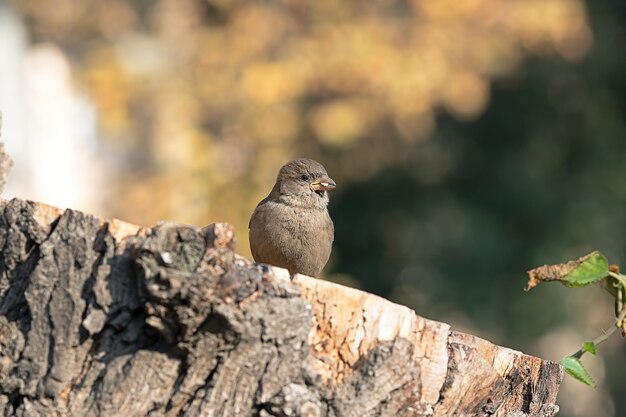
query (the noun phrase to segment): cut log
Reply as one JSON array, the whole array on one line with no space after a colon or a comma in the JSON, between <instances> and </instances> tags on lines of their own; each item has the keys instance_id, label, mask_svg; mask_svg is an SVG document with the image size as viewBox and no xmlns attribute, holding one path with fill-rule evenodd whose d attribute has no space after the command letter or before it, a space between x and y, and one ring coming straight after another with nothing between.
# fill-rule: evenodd
<instances>
[{"instance_id":1,"label":"cut log","mask_svg":"<svg viewBox=\"0 0 626 417\"><path fill-rule=\"evenodd\" d=\"M42 204L18 200L0 203L0 416L355 416L553 416L559 410L555 403L562 374L561 366L451 330L449 325L422 318L409 309L370 294L336 284L299 275L291 278L286 270L256 264L234 253L234 231L228 224L215 224L202 229L168 223L145 229L115 220L104 220L73 210L61 211Z\"/></svg>"}]
</instances>

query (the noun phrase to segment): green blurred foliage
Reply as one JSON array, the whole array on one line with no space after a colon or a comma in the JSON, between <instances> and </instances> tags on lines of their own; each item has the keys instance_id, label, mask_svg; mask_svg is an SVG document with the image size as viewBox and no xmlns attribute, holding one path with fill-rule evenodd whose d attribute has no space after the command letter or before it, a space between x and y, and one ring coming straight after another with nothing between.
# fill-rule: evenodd
<instances>
[{"instance_id":1,"label":"green blurred foliage","mask_svg":"<svg viewBox=\"0 0 626 417\"><path fill-rule=\"evenodd\" d=\"M623 161L626 156L626 60L624 51L626 9L608 1L589 4L595 46L584 61L575 65L553 57L530 60L521 71L493 84L490 106L473 123L460 123L444 113L437 119L438 129L432 140L412 148L404 165L387 168L365 183L339 190L332 208L337 230L334 269L359 278L364 289L390 297L432 317L455 323L504 344L546 356L536 345L539 338L560 326L579 326L580 338L560 353L568 354L576 350L581 341L599 334L602 326L610 325L613 315L611 298L590 290L568 290L544 285L524 295L525 271L536 266L569 260L598 249L623 268L626 257L626 173ZM616 335L612 349L601 353L607 365L605 383L610 389L615 414L576 412L562 403L574 400L561 394L562 415L626 415L626 385L623 378L624 342ZM548 353L553 360L559 360L556 348Z\"/></svg>"},{"instance_id":2,"label":"green blurred foliage","mask_svg":"<svg viewBox=\"0 0 626 417\"><path fill-rule=\"evenodd\" d=\"M448 322L499 343L556 360L569 353L611 319L610 299L599 294L547 285L524 294L525 271L545 263L554 264L600 249L612 262L624 264L626 214L626 57L624 53L626 10L620 2L565 0L406 0L342 1L162 0L12 1L28 22L33 41L59 44L71 60L78 86L89 94L97 106L103 147L119 157L108 173L117 190L109 197L105 213L148 226L163 218L200 225L227 220L237 227L240 253L247 254L247 221L256 203L269 192L279 165L298 155L321 160L339 185L331 199L331 211L336 227L336 242L327 278L358 286L414 308L419 314ZM590 369L605 394L589 401L586 393L561 390L562 417L588 415L580 401L612 403L594 416L626 416L626 385L619 371L626 349L619 343L602 349L598 358L608 364L605 373ZM560 335L574 331L580 336L570 347ZM596 314L606 301L606 314Z\"/></svg>"}]
</instances>

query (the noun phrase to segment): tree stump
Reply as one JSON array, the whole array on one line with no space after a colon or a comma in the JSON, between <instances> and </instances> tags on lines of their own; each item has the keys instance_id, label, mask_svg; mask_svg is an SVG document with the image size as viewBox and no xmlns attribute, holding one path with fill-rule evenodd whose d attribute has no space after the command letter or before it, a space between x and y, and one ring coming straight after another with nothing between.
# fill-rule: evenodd
<instances>
[{"instance_id":1,"label":"tree stump","mask_svg":"<svg viewBox=\"0 0 626 417\"><path fill-rule=\"evenodd\" d=\"M558 410L555 401L563 373L560 366L450 329L449 325L422 318L409 309L364 292L304 276L290 277L286 270L256 264L235 254L233 227L218 223L202 229L182 225L160 224L152 228L143 228L115 220L104 220L73 210L62 211L39 203L15 200L0 202L0 416L300 416L305 417L422 416L553 416Z\"/></svg>"}]
</instances>

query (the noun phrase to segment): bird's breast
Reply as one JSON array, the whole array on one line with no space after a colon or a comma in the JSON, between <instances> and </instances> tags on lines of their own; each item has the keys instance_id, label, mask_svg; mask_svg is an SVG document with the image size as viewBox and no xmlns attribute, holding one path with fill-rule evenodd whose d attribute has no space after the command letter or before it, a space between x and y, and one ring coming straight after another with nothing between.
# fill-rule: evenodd
<instances>
[{"instance_id":1,"label":"bird's breast","mask_svg":"<svg viewBox=\"0 0 626 417\"><path fill-rule=\"evenodd\" d=\"M267 201L255 210L250 225L251 248L254 256L258 261L264 262L297 270L308 275L317 275L326 263L330 255L334 234L333 224L326 209L309 209L290 206L276 201Z\"/></svg>"}]
</instances>

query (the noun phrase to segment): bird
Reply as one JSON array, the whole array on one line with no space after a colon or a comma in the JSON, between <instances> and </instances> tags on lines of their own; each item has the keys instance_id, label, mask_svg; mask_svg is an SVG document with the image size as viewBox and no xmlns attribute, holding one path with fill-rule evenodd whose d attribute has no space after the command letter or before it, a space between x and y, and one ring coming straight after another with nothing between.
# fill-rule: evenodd
<instances>
[{"instance_id":1,"label":"bird","mask_svg":"<svg viewBox=\"0 0 626 417\"><path fill-rule=\"evenodd\" d=\"M328 192L336 188L336 184L329 176L325 168L317 161L305 158L291 160L280 168L274 185L268 196L259 202L252 214L249 224L249 239L252 256L256 262L286 268L292 276L297 273L317 277L326 265L330 256L334 237L334 225L327 209L329 198Z\"/></svg>"}]
</instances>

